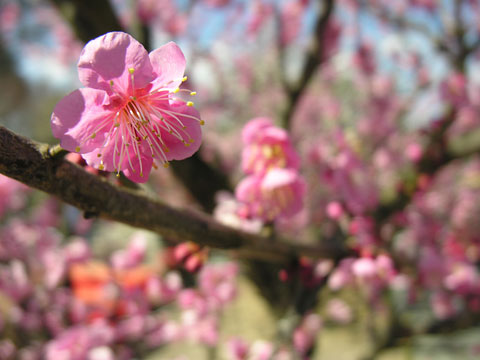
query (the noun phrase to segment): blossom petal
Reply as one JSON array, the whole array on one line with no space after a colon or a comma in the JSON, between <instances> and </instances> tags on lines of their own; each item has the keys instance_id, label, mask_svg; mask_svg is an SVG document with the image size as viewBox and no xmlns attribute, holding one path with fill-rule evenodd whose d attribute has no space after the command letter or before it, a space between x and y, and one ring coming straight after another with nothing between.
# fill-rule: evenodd
<instances>
[{"instance_id":1,"label":"blossom petal","mask_svg":"<svg viewBox=\"0 0 480 360\"><path fill-rule=\"evenodd\" d=\"M259 134L263 134L263 131L268 128L273 127L273 123L271 119L266 117L259 117L251 120L245 125L242 131L242 139L244 144L250 144L258 140Z\"/></svg>"},{"instance_id":2,"label":"blossom petal","mask_svg":"<svg viewBox=\"0 0 480 360\"><path fill-rule=\"evenodd\" d=\"M144 47L136 40L128 34L121 32L111 32L90 41L86 44L80 56L78 64L78 69L80 81L86 86L97 89L102 89L110 93L111 90L109 82L113 81L115 90L127 93L134 88L143 88L155 78L148 54ZM129 69L133 69L134 86L132 87L131 81L132 75Z\"/></svg>"},{"instance_id":3,"label":"blossom petal","mask_svg":"<svg viewBox=\"0 0 480 360\"><path fill-rule=\"evenodd\" d=\"M88 165L92 167L97 169L101 169L105 171L112 172L116 170L113 159L114 149L114 141L110 138L103 146L96 149L88 153L82 154L83 159L87 162Z\"/></svg>"},{"instance_id":4,"label":"blossom petal","mask_svg":"<svg viewBox=\"0 0 480 360\"><path fill-rule=\"evenodd\" d=\"M138 183L144 183L148 180L152 167L153 161L152 157L142 153L139 160L139 156L131 156L131 162L133 167L133 171L129 165L124 171L123 171L126 177L132 181ZM140 168L140 160L142 165Z\"/></svg>"},{"instance_id":5,"label":"blossom petal","mask_svg":"<svg viewBox=\"0 0 480 360\"><path fill-rule=\"evenodd\" d=\"M271 201L277 205L281 210L280 216L292 216L302 210L303 206L303 200L306 189L306 185L304 179L296 170L280 168L277 168L270 170L262 180L261 187L262 191L271 191L277 189L279 192L284 193L284 196L276 196L280 199L272 199Z\"/></svg>"},{"instance_id":6,"label":"blossom petal","mask_svg":"<svg viewBox=\"0 0 480 360\"><path fill-rule=\"evenodd\" d=\"M105 134L105 128L109 126L110 120L115 115L110 111L106 109L102 106L108 102L107 94L104 91L93 89L84 88L74 91L60 100L54 109L51 119L51 124L53 135L60 140L61 145L64 149L81 153L89 152L98 147L103 143Z\"/></svg>"},{"instance_id":7,"label":"blossom petal","mask_svg":"<svg viewBox=\"0 0 480 360\"><path fill-rule=\"evenodd\" d=\"M241 181L237 186L235 190L235 195L237 199L241 202L252 203L259 200L259 191L262 177L257 175L250 175L241 180Z\"/></svg>"},{"instance_id":8,"label":"blossom petal","mask_svg":"<svg viewBox=\"0 0 480 360\"><path fill-rule=\"evenodd\" d=\"M145 141L140 142L137 147L130 145L129 147L117 140L117 148L115 151L115 138L118 133L114 133L106 144L101 148L97 149L92 152L81 155L86 160L87 164L95 168L111 172L115 172L119 170L124 172L125 176L131 180L138 183L143 183L147 181L152 168L153 160L151 155L151 151ZM121 129L118 136L121 137Z\"/></svg>"},{"instance_id":9,"label":"blossom petal","mask_svg":"<svg viewBox=\"0 0 480 360\"><path fill-rule=\"evenodd\" d=\"M181 84L185 69L186 61L183 53L179 47L173 42L170 42L153 51L149 55L153 70L157 73L157 78L154 82L154 88L162 88L175 89Z\"/></svg>"},{"instance_id":10,"label":"blossom petal","mask_svg":"<svg viewBox=\"0 0 480 360\"><path fill-rule=\"evenodd\" d=\"M186 106L184 103L175 103L170 106L169 110L175 113L176 118L181 121L186 128L183 132L189 135L190 140L188 147L180 140L167 132L162 132L162 139L170 151L166 154L168 160L181 160L191 156L200 148L202 137L201 126L199 122L200 117L198 112L195 108ZM171 124L178 121L171 116L165 115L165 117Z\"/></svg>"}]
</instances>

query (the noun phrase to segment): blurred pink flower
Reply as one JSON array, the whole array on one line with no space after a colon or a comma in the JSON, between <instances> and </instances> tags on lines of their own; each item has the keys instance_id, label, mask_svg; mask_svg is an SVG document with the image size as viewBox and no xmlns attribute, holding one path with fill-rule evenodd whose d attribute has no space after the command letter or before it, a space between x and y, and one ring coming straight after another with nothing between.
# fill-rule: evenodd
<instances>
[{"instance_id":1,"label":"blurred pink flower","mask_svg":"<svg viewBox=\"0 0 480 360\"><path fill-rule=\"evenodd\" d=\"M416 163L421 160L423 154L423 150L420 144L416 143L412 143L407 146L406 150L406 154L409 160L413 161L412 162Z\"/></svg>"},{"instance_id":2,"label":"blurred pink flower","mask_svg":"<svg viewBox=\"0 0 480 360\"><path fill-rule=\"evenodd\" d=\"M282 45L286 46L292 43L298 36L302 26L302 17L304 13L308 4L308 1L302 0L294 0L286 3L281 10L281 14L280 18L281 22L281 29L280 40Z\"/></svg>"},{"instance_id":3,"label":"blurred pink flower","mask_svg":"<svg viewBox=\"0 0 480 360\"><path fill-rule=\"evenodd\" d=\"M360 258L355 260L352 266L352 271L354 275L360 279L364 280L368 280L374 278L377 274L377 270L376 265L374 260L370 258Z\"/></svg>"},{"instance_id":4,"label":"blurred pink flower","mask_svg":"<svg viewBox=\"0 0 480 360\"><path fill-rule=\"evenodd\" d=\"M320 316L316 314L309 314L304 317L300 326L295 329L293 335L293 344L295 348L300 354L305 355L310 349L313 345L316 339L318 333L321 329L323 324Z\"/></svg>"},{"instance_id":5,"label":"blurred pink flower","mask_svg":"<svg viewBox=\"0 0 480 360\"><path fill-rule=\"evenodd\" d=\"M330 300L329 300L326 306L326 311L329 318L333 321L340 324L347 324L351 322L353 318L352 308L344 301L341 299L335 298Z\"/></svg>"},{"instance_id":6,"label":"blurred pink flower","mask_svg":"<svg viewBox=\"0 0 480 360\"><path fill-rule=\"evenodd\" d=\"M266 221L271 221L281 217L288 218L302 210L303 206L303 199L306 189L306 185L304 180L296 170L279 168L274 168L266 173L265 176L257 175L251 175L241 181L236 188L236 196L239 201L244 203L251 217L262 219Z\"/></svg>"},{"instance_id":7,"label":"blurred pink flower","mask_svg":"<svg viewBox=\"0 0 480 360\"><path fill-rule=\"evenodd\" d=\"M274 167L283 168L287 167L290 168L298 169L300 164L299 158L290 141L288 133L283 129L274 126L269 118L260 117L253 119L246 124L242 132L242 139L245 145L246 145L242 153L242 168L244 172L248 174L257 173L263 173Z\"/></svg>"},{"instance_id":8,"label":"blurred pink flower","mask_svg":"<svg viewBox=\"0 0 480 360\"><path fill-rule=\"evenodd\" d=\"M29 190L26 186L19 182L6 176L0 174L0 218L4 215L6 211L11 210L18 210L24 205L25 192Z\"/></svg>"},{"instance_id":9,"label":"blurred pink flower","mask_svg":"<svg viewBox=\"0 0 480 360\"><path fill-rule=\"evenodd\" d=\"M332 219L337 220L344 214L344 210L341 204L342 203L340 203L336 201L333 201L327 204L326 212L328 216Z\"/></svg>"},{"instance_id":10,"label":"blurred pink flower","mask_svg":"<svg viewBox=\"0 0 480 360\"><path fill-rule=\"evenodd\" d=\"M247 359L247 356L249 351L249 347L248 345L242 338L238 337L234 337L227 341L226 345L227 351L227 356L229 360L243 360Z\"/></svg>"},{"instance_id":11,"label":"blurred pink flower","mask_svg":"<svg viewBox=\"0 0 480 360\"><path fill-rule=\"evenodd\" d=\"M355 259L351 258L347 258L342 260L339 264L332 272L328 279L328 285L331 290L335 291L339 290L348 284L352 282L353 278L352 269L352 265Z\"/></svg>"},{"instance_id":12,"label":"blurred pink flower","mask_svg":"<svg viewBox=\"0 0 480 360\"><path fill-rule=\"evenodd\" d=\"M113 329L104 322L98 322L87 326L78 326L70 328L61 334L56 338L47 343L46 347L45 356L45 360L57 360L61 359L70 360L82 360L89 359L89 355L90 351L101 346L109 345L113 341L114 337Z\"/></svg>"},{"instance_id":13,"label":"blurred pink flower","mask_svg":"<svg viewBox=\"0 0 480 360\"><path fill-rule=\"evenodd\" d=\"M147 240L144 233L136 232L132 237L126 249L121 249L114 252L111 257L111 262L114 268L118 270L132 268L137 266L141 264L144 259L146 253L147 247Z\"/></svg>"},{"instance_id":14,"label":"blurred pink flower","mask_svg":"<svg viewBox=\"0 0 480 360\"><path fill-rule=\"evenodd\" d=\"M450 295L445 292L440 291L434 292L431 296L430 301L434 315L440 320L444 320L454 315L456 311L453 301Z\"/></svg>"},{"instance_id":15,"label":"blurred pink flower","mask_svg":"<svg viewBox=\"0 0 480 360\"><path fill-rule=\"evenodd\" d=\"M217 206L215 207L213 216L218 221L226 225L243 230L244 231L254 233L260 233L262 226L262 222L258 219L249 219L248 214L240 202L236 200L232 193L222 191L216 194Z\"/></svg>"},{"instance_id":16,"label":"blurred pink flower","mask_svg":"<svg viewBox=\"0 0 480 360\"><path fill-rule=\"evenodd\" d=\"M119 172L123 171L128 178L136 182L146 182L152 167L156 167L154 159L167 167L169 161L187 158L198 150L201 140L200 118L191 101L185 101L175 96L178 92L187 91L178 89L184 78L185 59L180 49L175 43L171 42L148 54L141 44L126 33L114 32L106 34L87 43L80 56L78 67L80 80L87 87L76 90L65 97L57 104L52 114L51 123L54 136L60 139L63 148L80 153L90 166L102 170Z\"/></svg>"},{"instance_id":17,"label":"blurred pink flower","mask_svg":"<svg viewBox=\"0 0 480 360\"><path fill-rule=\"evenodd\" d=\"M219 305L224 305L233 300L236 295L236 277L238 272L238 268L236 264L228 261L227 263L209 264L202 268L199 274L199 288L204 294L208 294L208 296L214 298Z\"/></svg>"},{"instance_id":18,"label":"blurred pink flower","mask_svg":"<svg viewBox=\"0 0 480 360\"><path fill-rule=\"evenodd\" d=\"M232 1L230 0L203 0L204 3L212 7L222 7L227 5Z\"/></svg>"},{"instance_id":19,"label":"blurred pink flower","mask_svg":"<svg viewBox=\"0 0 480 360\"><path fill-rule=\"evenodd\" d=\"M446 288L456 293L461 294L480 294L480 278L479 273L476 267L470 264L463 264L459 263L454 265L451 273L447 275L444 279L444 284Z\"/></svg>"}]
</instances>

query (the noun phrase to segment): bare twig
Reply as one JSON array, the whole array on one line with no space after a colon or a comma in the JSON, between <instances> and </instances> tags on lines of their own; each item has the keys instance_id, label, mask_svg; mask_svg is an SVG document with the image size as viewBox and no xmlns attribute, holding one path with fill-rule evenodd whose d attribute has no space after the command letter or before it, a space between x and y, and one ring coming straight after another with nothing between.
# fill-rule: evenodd
<instances>
[{"instance_id":1,"label":"bare twig","mask_svg":"<svg viewBox=\"0 0 480 360\"><path fill-rule=\"evenodd\" d=\"M290 127L291 119L301 96L321 63L325 60L325 56L324 52L325 36L330 17L334 8L334 0L326 0L324 1L318 1L323 3L322 11L318 16L314 31L311 45L306 56L306 59L299 80L294 84L288 84L284 78L283 83L284 87L287 94L288 102L285 110L283 114L282 124L287 129Z\"/></svg>"}]
</instances>

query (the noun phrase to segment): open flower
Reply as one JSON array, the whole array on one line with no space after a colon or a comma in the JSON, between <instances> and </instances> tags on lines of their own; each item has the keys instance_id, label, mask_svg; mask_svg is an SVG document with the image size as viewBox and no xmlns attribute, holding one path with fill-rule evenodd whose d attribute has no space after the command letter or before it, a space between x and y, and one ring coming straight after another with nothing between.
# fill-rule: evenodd
<instances>
[{"instance_id":1,"label":"open flower","mask_svg":"<svg viewBox=\"0 0 480 360\"><path fill-rule=\"evenodd\" d=\"M243 179L238 185L236 189L236 198L245 205L247 213L249 216L267 221L272 221L279 218L285 218L287 219L296 214L303 208L303 199L306 187L303 177L295 169L273 168L264 175L253 174Z\"/></svg>"},{"instance_id":2,"label":"open flower","mask_svg":"<svg viewBox=\"0 0 480 360\"><path fill-rule=\"evenodd\" d=\"M179 92L187 92L190 96L196 93L178 88L184 80L185 58L179 47L173 41L148 54L144 47L129 35L122 32L110 32L87 43L80 56L78 64L79 78L86 87L74 91L62 99L56 106L52 114L51 123L54 136L60 139L62 148L80 153L89 165L100 170L122 172L131 180L137 182L146 182L152 167L156 168L156 162L168 167L169 161L187 158L198 150L201 140L201 120L191 101L186 101L178 97Z\"/></svg>"},{"instance_id":3,"label":"open flower","mask_svg":"<svg viewBox=\"0 0 480 360\"><path fill-rule=\"evenodd\" d=\"M242 139L245 145L242 155L242 169L246 174L263 173L274 167L299 169L300 161L291 143L288 133L283 129L276 127L269 118L263 117L258 117L250 121L245 126L242 132Z\"/></svg>"}]
</instances>

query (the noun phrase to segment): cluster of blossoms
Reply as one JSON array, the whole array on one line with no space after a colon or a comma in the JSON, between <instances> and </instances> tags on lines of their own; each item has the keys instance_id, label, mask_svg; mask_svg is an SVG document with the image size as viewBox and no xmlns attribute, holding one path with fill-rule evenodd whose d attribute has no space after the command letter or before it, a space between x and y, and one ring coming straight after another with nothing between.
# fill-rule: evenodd
<instances>
[{"instance_id":1,"label":"cluster of blossoms","mask_svg":"<svg viewBox=\"0 0 480 360\"><path fill-rule=\"evenodd\" d=\"M142 356L156 348L178 341L192 341L210 346L216 346L219 340L219 317L224 309L236 296L237 267L232 263L205 264L194 279L195 287L186 287L179 272L164 259L171 255L163 250L156 255L148 254L147 234L139 232L132 235L127 246L111 253L106 261L93 255L93 251L87 239L74 233L68 239L55 229L60 221L59 212L51 208L50 199L39 205L39 211L33 211L33 215L25 219L18 216L24 208L14 201L24 187L0 176L1 184L12 183L11 192L4 197L5 204L0 233L0 297L2 305L0 315L0 359L45 359L98 360L129 359ZM49 217L37 215L49 212Z\"/></svg>"},{"instance_id":2,"label":"cluster of blossoms","mask_svg":"<svg viewBox=\"0 0 480 360\"><path fill-rule=\"evenodd\" d=\"M118 173L122 171L131 180L137 182L147 182L152 167L157 168L158 163L168 168L169 161L187 158L197 151L201 142L201 126L204 122L200 118L191 101L187 101L178 96L183 92L192 97L196 93L179 87L184 82L185 58L180 49L175 43L171 42L153 51L149 55L142 45L128 34L119 32L114 32L106 34L87 43L82 52L78 64L79 78L86 87L70 93L57 104L52 114L51 123L54 136L60 139L61 146L67 150L80 153L89 165L96 169Z\"/></svg>"},{"instance_id":3,"label":"cluster of blossoms","mask_svg":"<svg viewBox=\"0 0 480 360\"><path fill-rule=\"evenodd\" d=\"M304 316L299 324L294 330L292 336L292 340L293 350L283 345L277 346L270 342L263 340L257 340L250 344L241 337L235 337L230 339L226 344L226 358L229 360L289 360L301 357L302 358L308 359L308 353L311 349L322 327L322 321L319 315L311 313Z\"/></svg>"},{"instance_id":4,"label":"cluster of blossoms","mask_svg":"<svg viewBox=\"0 0 480 360\"><path fill-rule=\"evenodd\" d=\"M300 161L291 143L287 132L273 125L269 118L255 118L246 125L242 132L242 139L245 147L242 153L242 169L248 176L239 183L236 189L236 199L244 205L242 210L244 217L261 219L265 222L270 222L280 218L289 218L303 209L303 197L306 190L304 180L299 173Z\"/></svg>"}]
</instances>

